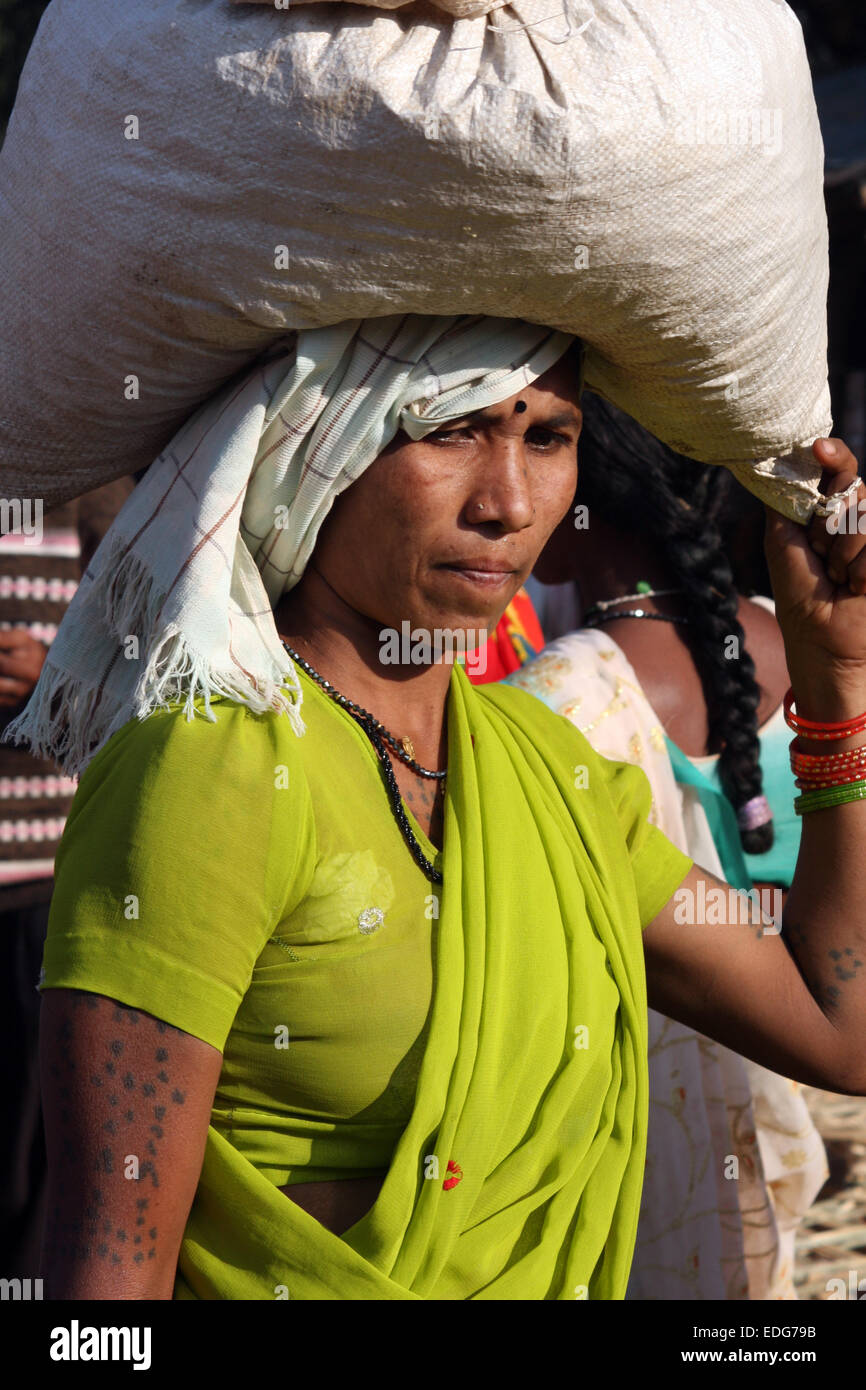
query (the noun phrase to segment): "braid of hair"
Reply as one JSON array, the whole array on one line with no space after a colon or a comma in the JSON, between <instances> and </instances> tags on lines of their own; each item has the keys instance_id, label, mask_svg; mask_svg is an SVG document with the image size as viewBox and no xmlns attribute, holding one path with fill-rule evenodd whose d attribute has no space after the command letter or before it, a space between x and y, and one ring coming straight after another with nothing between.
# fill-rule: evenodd
<instances>
[{"instance_id":1,"label":"braid of hair","mask_svg":"<svg viewBox=\"0 0 866 1390\"><path fill-rule=\"evenodd\" d=\"M684 633L700 677L707 706L710 749L719 752L718 771L723 790L736 811L763 791L757 714L760 698L754 664L745 647L745 635L737 616L738 595L718 524L730 488L731 476L719 466L699 464L667 448L636 423L601 399L586 394L583 400L584 422L580 440L578 498L603 519L633 533L654 535L664 553L674 581L684 591L685 615L690 621ZM772 821L751 830L739 829L743 848L751 854L766 853L774 842Z\"/></svg>"}]
</instances>

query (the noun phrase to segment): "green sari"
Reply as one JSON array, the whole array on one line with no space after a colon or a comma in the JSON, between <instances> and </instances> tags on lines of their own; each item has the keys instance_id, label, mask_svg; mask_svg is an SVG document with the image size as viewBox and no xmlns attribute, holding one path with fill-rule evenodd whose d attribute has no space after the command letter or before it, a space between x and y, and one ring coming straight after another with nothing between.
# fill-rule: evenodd
<instances>
[{"instance_id":1,"label":"green sari","mask_svg":"<svg viewBox=\"0 0 866 1390\"><path fill-rule=\"evenodd\" d=\"M175 1295L177 1299L518 1300L623 1299L631 1263L643 1180L648 1105L647 1006L641 931L678 888L692 863L646 821L651 805L648 780L637 767L600 758L572 725L526 693L496 685L475 689L457 666L450 686L448 769L440 902L430 1029L412 1112L372 1209L339 1237L285 1196L211 1125L200 1180L182 1243Z\"/></svg>"}]
</instances>

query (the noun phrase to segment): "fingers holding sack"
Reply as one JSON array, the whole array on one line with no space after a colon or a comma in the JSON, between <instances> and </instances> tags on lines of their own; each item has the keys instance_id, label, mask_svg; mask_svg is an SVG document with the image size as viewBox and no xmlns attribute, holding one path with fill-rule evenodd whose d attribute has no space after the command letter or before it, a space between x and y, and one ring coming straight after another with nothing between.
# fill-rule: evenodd
<instances>
[{"instance_id":1,"label":"fingers holding sack","mask_svg":"<svg viewBox=\"0 0 866 1390\"><path fill-rule=\"evenodd\" d=\"M826 574L824 562L811 546L807 528L787 518L769 506L765 506L765 526L764 547L776 608L776 616L784 630L788 619L796 613L811 613L816 605L830 605L833 601L833 588Z\"/></svg>"},{"instance_id":2,"label":"fingers holding sack","mask_svg":"<svg viewBox=\"0 0 866 1390\"><path fill-rule=\"evenodd\" d=\"M858 462L842 439L821 439L814 442L813 453L823 468L821 488L828 500L827 509L815 513L806 531L813 551L823 559L825 571L830 582L837 586L847 585L852 593L860 595L866 592L866 488L858 477Z\"/></svg>"}]
</instances>

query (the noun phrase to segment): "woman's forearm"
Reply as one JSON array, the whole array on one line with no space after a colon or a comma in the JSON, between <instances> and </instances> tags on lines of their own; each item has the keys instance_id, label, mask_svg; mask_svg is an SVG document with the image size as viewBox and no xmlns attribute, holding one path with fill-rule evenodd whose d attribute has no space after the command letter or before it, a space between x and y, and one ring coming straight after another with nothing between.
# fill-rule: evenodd
<instances>
[{"instance_id":1,"label":"woman's forearm","mask_svg":"<svg viewBox=\"0 0 866 1390\"><path fill-rule=\"evenodd\" d=\"M839 1031L866 1048L866 800L804 813L800 849L795 874L783 913L783 939L821 1010ZM797 711L807 719L842 721L866 711L866 690L843 692L838 683L801 678L795 691ZM866 742L866 734L827 744L798 737L797 748L807 754L845 751Z\"/></svg>"}]
</instances>

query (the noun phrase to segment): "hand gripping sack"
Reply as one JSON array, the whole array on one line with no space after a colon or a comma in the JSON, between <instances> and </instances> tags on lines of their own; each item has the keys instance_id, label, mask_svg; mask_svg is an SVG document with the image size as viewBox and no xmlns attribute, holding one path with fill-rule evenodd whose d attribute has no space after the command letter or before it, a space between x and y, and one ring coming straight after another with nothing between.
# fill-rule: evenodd
<instances>
[{"instance_id":1,"label":"hand gripping sack","mask_svg":"<svg viewBox=\"0 0 866 1390\"><path fill-rule=\"evenodd\" d=\"M822 194L822 144L799 22L780 0L446 0L440 6L189 0L52 0L28 56L0 162L0 213L5 341L0 369L0 495L65 500L151 462L193 410L272 341L290 330L397 312L516 316L580 335L587 342L586 381L682 453L731 467L747 486L799 521L811 515L820 474L808 446L831 429L826 362L827 229Z\"/></svg>"}]
</instances>

